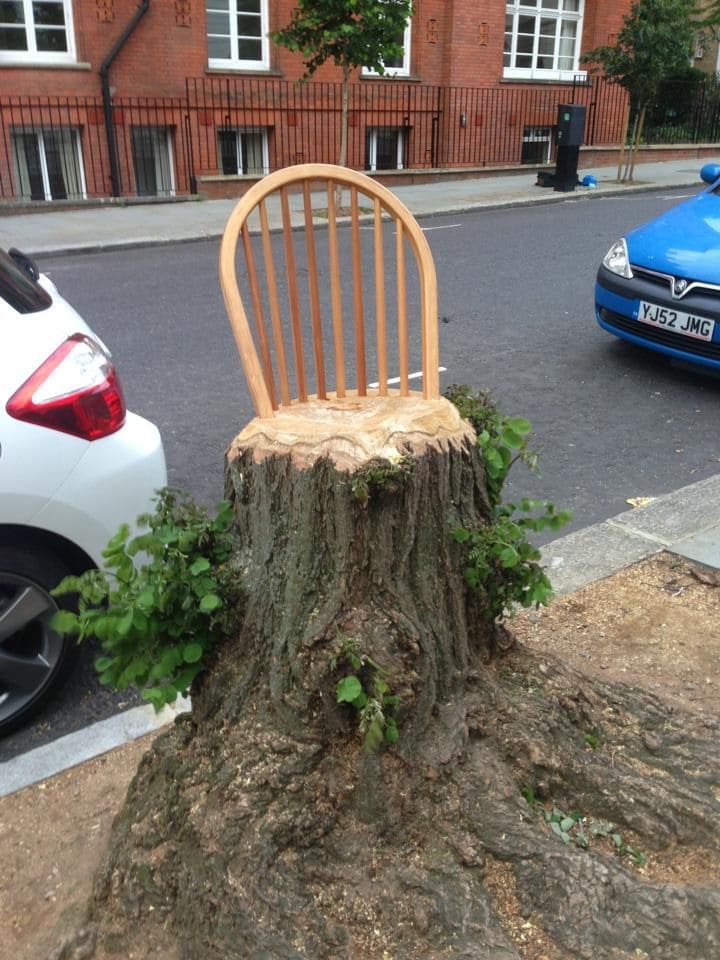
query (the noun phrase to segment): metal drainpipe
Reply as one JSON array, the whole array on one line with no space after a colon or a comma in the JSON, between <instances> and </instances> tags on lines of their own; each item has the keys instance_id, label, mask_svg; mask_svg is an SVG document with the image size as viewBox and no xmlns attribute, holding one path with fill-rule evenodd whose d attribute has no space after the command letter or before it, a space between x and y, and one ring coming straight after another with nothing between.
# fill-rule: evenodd
<instances>
[{"instance_id":1,"label":"metal drainpipe","mask_svg":"<svg viewBox=\"0 0 720 960\"><path fill-rule=\"evenodd\" d=\"M104 117L109 155L112 197L120 197L120 181L112 112L112 107L109 78L109 70L114 60L129 38L140 20L148 10L150 5L150 0L142 0L132 19L123 31L102 63L100 70Z\"/></svg>"}]
</instances>

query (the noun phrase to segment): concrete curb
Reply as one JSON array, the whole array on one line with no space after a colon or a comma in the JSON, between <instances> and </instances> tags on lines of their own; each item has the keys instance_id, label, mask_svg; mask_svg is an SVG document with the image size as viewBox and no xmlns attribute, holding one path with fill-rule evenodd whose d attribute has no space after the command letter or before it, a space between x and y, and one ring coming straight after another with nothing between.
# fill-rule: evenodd
<instances>
[{"instance_id":1,"label":"concrete curb","mask_svg":"<svg viewBox=\"0 0 720 960\"><path fill-rule=\"evenodd\" d=\"M35 783L39 782L145 735L159 730L173 721L177 715L190 709L190 701L179 700L171 707L166 706L158 715L150 704L139 706L88 726L0 764L0 797L9 795Z\"/></svg>"},{"instance_id":2,"label":"concrete curb","mask_svg":"<svg viewBox=\"0 0 720 960\"><path fill-rule=\"evenodd\" d=\"M667 550L700 562L720 565L720 474L711 477L657 498L643 507L633 508L605 521L553 541L542 549L543 564L548 571L556 593L560 595L576 590L588 583L607 577L625 567L657 552Z\"/></svg>"},{"instance_id":3,"label":"concrete curb","mask_svg":"<svg viewBox=\"0 0 720 960\"><path fill-rule=\"evenodd\" d=\"M404 201L418 219L476 212L480 210L499 210L530 206L547 205L566 202L582 202L596 199L654 192L665 189L686 189L699 187L697 179L666 184L646 182L622 187L601 185L591 190L583 188L582 192L541 194L537 196L523 196L473 201L460 201L443 205L442 201L433 204L432 209L422 209L421 204ZM22 245L25 253L32 257L49 256L68 256L81 253L113 252L132 249L217 240L222 236L225 224L223 220L222 226L205 230L190 226L187 231L179 230L177 235L134 236L130 238L110 241L94 240L53 245L52 241L36 246L26 243ZM271 223L271 233L282 228ZM396 194L403 199L403 188L399 187Z\"/></svg>"},{"instance_id":4,"label":"concrete curb","mask_svg":"<svg viewBox=\"0 0 720 960\"><path fill-rule=\"evenodd\" d=\"M542 561L549 573L557 594L566 594L597 580L608 577L627 566L662 550L669 550L685 557L720 567L720 523L718 512L720 501L720 473L657 498L643 507L631 509L605 521L553 541L542 548ZM177 715L190 709L190 701L184 700L156 715L150 705L133 708L0 764L0 797L6 796L165 726L173 721Z\"/></svg>"}]
</instances>

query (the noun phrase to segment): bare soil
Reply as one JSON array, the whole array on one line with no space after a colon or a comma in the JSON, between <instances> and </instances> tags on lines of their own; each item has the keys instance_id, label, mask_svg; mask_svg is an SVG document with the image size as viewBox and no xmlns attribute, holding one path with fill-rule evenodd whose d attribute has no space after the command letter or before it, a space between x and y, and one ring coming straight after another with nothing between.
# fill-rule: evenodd
<instances>
[{"instance_id":1,"label":"bare soil","mask_svg":"<svg viewBox=\"0 0 720 960\"><path fill-rule=\"evenodd\" d=\"M511 624L519 643L557 656L590 675L644 687L676 708L711 717L720 717L720 573L687 562L670 554L660 554L552 603L548 609L523 613ZM150 740L145 738L0 800L0 928L3 932L3 954L21 960L46 960L64 937L80 925L94 874L129 783ZM489 863L486 880L506 932L524 960L555 960L559 955L544 933L518 912L512 877L502 864ZM679 847L656 858L650 857L644 869L650 879L673 882L708 881L708 866Z\"/></svg>"}]
</instances>

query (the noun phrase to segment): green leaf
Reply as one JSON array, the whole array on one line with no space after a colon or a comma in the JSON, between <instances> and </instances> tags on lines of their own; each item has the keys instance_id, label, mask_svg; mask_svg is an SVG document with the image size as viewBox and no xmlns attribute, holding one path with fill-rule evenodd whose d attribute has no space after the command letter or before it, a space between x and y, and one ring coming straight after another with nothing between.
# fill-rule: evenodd
<instances>
[{"instance_id":1,"label":"green leaf","mask_svg":"<svg viewBox=\"0 0 720 960\"><path fill-rule=\"evenodd\" d=\"M531 432L532 428L530 421L524 418L519 417L509 418L507 422L510 429L516 433L525 436Z\"/></svg>"},{"instance_id":2,"label":"green leaf","mask_svg":"<svg viewBox=\"0 0 720 960\"><path fill-rule=\"evenodd\" d=\"M131 607L115 624L115 628L120 636L126 636L132 628L133 622L133 611Z\"/></svg>"},{"instance_id":3,"label":"green leaf","mask_svg":"<svg viewBox=\"0 0 720 960\"><path fill-rule=\"evenodd\" d=\"M502 565L506 569L511 569L517 566L519 559L517 551L512 547L505 547L500 553L499 557Z\"/></svg>"},{"instance_id":4,"label":"green leaf","mask_svg":"<svg viewBox=\"0 0 720 960\"><path fill-rule=\"evenodd\" d=\"M164 684L160 689L163 695L164 701L167 704L174 703L178 695L178 690L174 684Z\"/></svg>"},{"instance_id":5,"label":"green leaf","mask_svg":"<svg viewBox=\"0 0 720 960\"><path fill-rule=\"evenodd\" d=\"M150 702L151 702L156 712L159 712L166 703L165 697L162 688L153 687L151 688L144 688L141 692L141 698Z\"/></svg>"},{"instance_id":6,"label":"green leaf","mask_svg":"<svg viewBox=\"0 0 720 960\"><path fill-rule=\"evenodd\" d=\"M552 830L555 834L561 838L564 843L568 843L570 839L569 834L562 829L560 823L554 820L552 820L550 824Z\"/></svg>"},{"instance_id":7,"label":"green leaf","mask_svg":"<svg viewBox=\"0 0 720 960\"><path fill-rule=\"evenodd\" d=\"M202 664L194 664L184 669L178 673L174 679L174 684L177 691L183 695L187 695L187 690L194 679L202 669Z\"/></svg>"},{"instance_id":8,"label":"green leaf","mask_svg":"<svg viewBox=\"0 0 720 960\"><path fill-rule=\"evenodd\" d=\"M61 580L59 584L49 592L51 596L60 596L72 593L80 593L87 582L84 577L68 576Z\"/></svg>"},{"instance_id":9,"label":"green leaf","mask_svg":"<svg viewBox=\"0 0 720 960\"><path fill-rule=\"evenodd\" d=\"M58 633L62 635L70 635L77 634L80 629L80 624L78 616L71 611L65 610L58 610L53 616L50 623L51 628Z\"/></svg>"},{"instance_id":10,"label":"green leaf","mask_svg":"<svg viewBox=\"0 0 720 960\"><path fill-rule=\"evenodd\" d=\"M211 565L209 561L206 557L198 557L190 567L190 572L192 576L196 576L210 569Z\"/></svg>"},{"instance_id":11,"label":"green leaf","mask_svg":"<svg viewBox=\"0 0 720 960\"><path fill-rule=\"evenodd\" d=\"M536 800L533 788L528 786L521 788L521 794L525 799L529 807L531 807L535 804Z\"/></svg>"},{"instance_id":12,"label":"green leaf","mask_svg":"<svg viewBox=\"0 0 720 960\"><path fill-rule=\"evenodd\" d=\"M150 585L139 592L136 602L138 607L139 607L146 611L151 610L155 602L155 592Z\"/></svg>"},{"instance_id":13,"label":"green leaf","mask_svg":"<svg viewBox=\"0 0 720 960\"><path fill-rule=\"evenodd\" d=\"M114 554L123 553L125 545L130 533L130 529L128 524L122 524L117 532L108 543L103 553L103 557L109 557Z\"/></svg>"},{"instance_id":14,"label":"green leaf","mask_svg":"<svg viewBox=\"0 0 720 960\"><path fill-rule=\"evenodd\" d=\"M349 675L338 681L336 689L337 699L337 703L353 703L364 692L360 681L355 675Z\"/></svg>"},{"instance_id":15,"label":"green leaf","mask_svg":"<svg viewBox=\"0 0 720 960\"><path fill-rule=\"evenodd\" d=\"M182 652L183 660L187 663L196 663L202 658L204 650L201 644L195 642L184 645Z\"/></svg>"},{"instance_id":16,"label":"green leaf","mask_svg":"<svg viewBox=\"0 0 720 960\"><path fill-rule=\"evenodd\" d=\"M392 744L397 743L399 739L399 731L396 723L393 718L386 718L385 731L385 739L387 743Z\"/></svg>"},{"instance_id":17,"label":"green leaf","mask_svg":"<svg viewBox=\"0 0 720 960\"><path fill-rule=\"evenodd\" d=\"M371 753L375 753L383 742L385 738L384 728L383 724L379 718L374 718L369 725L365 735L364 744L366 752Z\"/></svg>"},{"instance_id":18,"label":"green leaf","mask_svg":"<svg viewBox=\"0 0 720 960\"><path fill-rule=\"evenodd\" d=\"M216 511L216 517L212 524L213 529L220 532L227 530L232 523L234 518L232 504L228 501L222 501L217 504Z\"/></svg>"},{"instance_id":19,"label":"green leaf","mask_svg":"<svg viewBox=\"0 0 720 960\"><path fill-rule=\"evenodd\" d=\"M500 470L504 465L501 455L495 448L488 448L485 453L485 460L487 465Z\"/></svg>"},{"instance_id":20,"label":"green leaf","mask_svg":"<svg viewBox=\"0 0 720 960\"><path fill-rule=\"evenodd\" d=\"M520 448L525 441L522 436L514 430L508 428L503 431L502 440L508 447L515 449Z\"/></svg>"},{"instance_id":21,"label":"green leaf","mask_svg":"<svg viewBox=\"0 0 720 960\"><path fill-rule=\"evenodd\" d=\"M201 598L199 606L200 611L205 612L210 612L216 609L222 605L222 601L218 595L214 593L209 593Z\"/></svg>"}]
</instances>

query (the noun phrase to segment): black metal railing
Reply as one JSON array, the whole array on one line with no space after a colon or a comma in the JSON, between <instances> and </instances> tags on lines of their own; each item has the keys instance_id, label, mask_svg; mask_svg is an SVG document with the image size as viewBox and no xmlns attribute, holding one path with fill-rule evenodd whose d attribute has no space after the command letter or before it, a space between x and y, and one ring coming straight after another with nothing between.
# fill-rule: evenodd
<instances>
[{"instance_id":1,"label":"black metal railing","mask_svg":"<svg viewBox=\"0 0 720 960\"><path fill-rule=\"evenodd\" d=\"M256 176L298 162L339 160L342 95L341 84L320 82L296 83L262 77L188 78L182 98L112 98L113 138L108 138L101 97L0 97L0 201L53 201L108 197L112 193L108 139L115 146L120 195L130 197L183 195L196 192L199 177ZM366 79L350 86L347 165L364 170L474 168L550 162L554 156L554 134L559 104L567 102L586 106L585 141L586 145L616 145L622 140L627 100L623 88L598 77L570 84L517 85L489 88L434 87L410 82ZM700 84L668 86L648 113L644 140L649 143L715 142L720 136L720 85L714 78Z\"/></svg>"},{"instance_id":2,"label":"black metal railing","mask_svg":"<svg viewBox=\"0 0 720 960\"><path fill-rule=\"evenodd\" d=\"M357 169L480 167L523 163L524 143L539 130L553 130L559 103L583 103L587 108L586 143L617 143L622 135L625 95L621 88L596 78L593 82L538 87L476 88L432 87L398 81L364 81L350 87L347 163ZM196 167L201 174L212 174L221 168L218 154L226 150L229 131L255 130L265 136L267 165L272 169L304 161L339 161L342 100L342 88L339 84L315 82L302 84L258 78L194 78L187 80L186 89L193 144L197 146ZM225 131L222 150L217 143L217 130ZM548 160L552 137L547 135ZM377 149L381 137L385 149Z\"/></svg>"},{"instance_id":3,"label":"black metal railing","mask_svg":"<svg viewBox=\"0 0 720 960\"><path fill-rule=\"evenodd\" d=\"M111 195L110 165L103 107L101 97L0 97L0 199L22 201L52 201L103 198ZM111 106L121 196L169 196L189 193L191 168L187 141L186 104L183 98L115 98Z\"/></svg>"},{"instance_id":4,"label":"black metal railing","mask_svg":"<svg viewBox=\"0 0 720 960\"><path fill-rule=\"evenodd\" d=\"M643 138L646 143L653 144L716 143L720 138L720 81L716 75L699 80L681 81L670 81L661 85L654 103L649 106L645 121Z\"/></svg>"}]
</instances>

